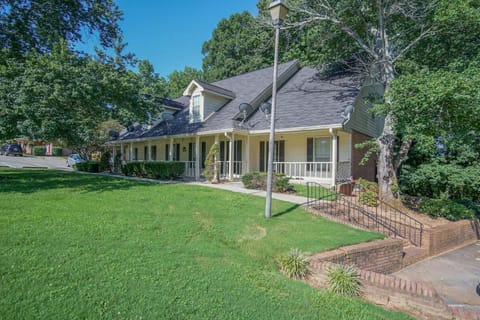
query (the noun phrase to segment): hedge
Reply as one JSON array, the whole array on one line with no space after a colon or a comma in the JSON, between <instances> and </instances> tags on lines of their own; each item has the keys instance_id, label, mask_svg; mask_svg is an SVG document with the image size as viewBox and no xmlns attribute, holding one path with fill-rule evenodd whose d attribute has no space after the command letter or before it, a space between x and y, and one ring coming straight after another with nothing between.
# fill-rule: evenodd
<instances>
[{"instance_id":1,"label":"hedge","mask_svg":"<svg viewBox=\"0 0 480 320\"><path fill-rule=\"evenodd\" d=\"M34 146L33 149L33 155L38 156L45 156L46 150L44 146Z\"/></svg>"},{"instance_id":2,"label":"hedge","mask_svg":"<svg viewBox=\"0 0 480 320\"><path fill-rule=\"evenodd\" d=\"M91 172L98 173L99 171L99 163L97 162L79 162L81 163L74 164L73 167L75 170L85 172Z\"/></svg>"},{"instance_id":3,"label":"hedge","mask_svg":"<svg viewBox=\"0 0 480 320\"><path fill-rule=\"evenodd\" d=\"M52 150L52 156L56 156L58 157L62 156L62 148L58 147L53 147Z\"/></svg>"},{"instance_id":4,"label":"hedge","mask_svg":"<svg viewBox=\"0 0 480 320\"><path fill-rule=\"evenodd\" d=\"M463 204L449 199L425 199L420 203L419 208L420 211L429 215L433 217L443 217L451 221L456 221L464 219L475 219L475 211L469 208Z\"/></svg>"},{"instance_id":5,"label":"hedge","mask_svg":"<svg viewBox=\"0 0 480 320\"><path fill-rule=\"evenodd\" d=\"M425 164L418 167L415 171L402 174L401 181L401 187L403 192L410 195L438 199L459 199L470 200L476 202L480 202L480 166L461 167L456 165L448 164L435 164Z\"/></svg>"},{"instance_id":6,"label":"hedge","mask_svg":"<svg viewBox=\"0 0 480 320\"><path fill-rule=\"evenodd\" d=\"M246 173L242 178L242 182L245 188L249 189L253 189L266 190L267 184L267 173L263 172L252 172L250 173ZM273 181L272 190L274 192L284 192L291 191L293 188L289 182L290 178L284 175L279 173L275 173L273 177Z\"/></svg>"},{"instance_id":7,"label":"hedge","mask_svg":"<svg viewBox=\"0 0 480 320\"><path fill-rule=\"evenodd\" d=\"M178 178L184 174L185 168L185 164L182 162L130 162L126 164L121 166L121 170L124 175L129 176L141 177L155 179L165 180L169 180Z\"/></svg>"}]
</instances>

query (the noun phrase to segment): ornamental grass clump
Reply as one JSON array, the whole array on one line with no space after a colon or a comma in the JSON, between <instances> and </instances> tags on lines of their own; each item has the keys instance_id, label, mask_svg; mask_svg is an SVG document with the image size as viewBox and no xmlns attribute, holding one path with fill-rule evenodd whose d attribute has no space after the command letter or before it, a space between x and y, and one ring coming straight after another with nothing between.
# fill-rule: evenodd
<instances>
[{"instance_id":1,"label":"ornamental grass clump","mask_svg":"<svg viewBox=\"0 0 480 320\"><path fill-rule=\"evenodd\" d=\"M360 290L360 285L359 276L355 268L351 266L347 265L335 265L335 266L328 268L326 272L328 285L329 285L329 291L335 294L350 297L359 296L361 291Z\"/></svg>"},{"instance_id":2,"label":"ornamental grass clump","mask_svg":"<svg viewBox=\"0 0 480 320\"><path fill-rule=\"evenodd\" d=\"M308 262L304 254L298 249L291 249L289 253L284 255L279 259L279 263L282 274L283 273L290 278L295 279L302 279L306 277L308 273Z\"/></svg>"}]
</instances>

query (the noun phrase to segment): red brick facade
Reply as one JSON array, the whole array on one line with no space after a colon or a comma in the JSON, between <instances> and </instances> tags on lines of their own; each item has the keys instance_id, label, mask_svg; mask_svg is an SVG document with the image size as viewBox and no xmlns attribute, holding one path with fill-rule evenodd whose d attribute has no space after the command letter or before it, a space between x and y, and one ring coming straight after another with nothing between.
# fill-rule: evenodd
<instances>
[{"instance_id":1,"label":"red brick facade","mask_svg":"<svg viewBox=\"0 0 480 320\"><path fill-rule=\"evenodd\" d=\"M355 147L355 145L366 141L373 138L363 134L356 131L352 131L351 138L352 148L351 152L352 170L352 175L354 179L362 178L366 179L370 181L375 181L376 177L376 162L377 158L375 154L372 154L367 164L363 166L359 164L363 158L367 149L365 148L359 149Z\"/></svg>"}]
</instances>

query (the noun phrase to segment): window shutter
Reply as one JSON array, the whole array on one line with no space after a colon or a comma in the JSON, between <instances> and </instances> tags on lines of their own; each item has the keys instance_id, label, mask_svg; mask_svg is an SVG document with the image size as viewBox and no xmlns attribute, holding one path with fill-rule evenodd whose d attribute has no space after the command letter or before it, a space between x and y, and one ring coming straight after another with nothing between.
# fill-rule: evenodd
<instances>
[{"instance_id":1,"label":"window shutter","mask_svg":"<svg viewBox=\"0 0 480 320\"><path fill-rule=\"evenodd\" d=\"M166 144L165 147L165 160L168 161L169 161L169 144Z\"/></svg>"},{"instance_id":2,"label":"window shutter","mask_svg":"<svg viewBox=\"0 0 480 320\"><path fill-rule=\"evenodd\" d=\"M180 161L180 144L176 144L176 159L173 160L177 161Z\"/></svg>"},{"instance_id":3,"label":"window shutter","mask_svg":"<svg viewBox=\"0 0 480 320\"><path fill-rule=\"evenodd\" d=\"M201 168L205 168L206 154L206 142L202 142L201 145Z\"/></svg>"},{"instance_id":4,"label":"window shutter","mask_svg":"<svg viewBox=\"0 0 480 320\"><path fill-rule=\"evenodd\" d=\"M264 141L260 141L259 159L259 171L264 172L265 170L265 143Z\"/></svg>"},{"instance_id":5,"label":"window shutter","mask_svg":"<svg viewBox=\"0 0 480 320\"><path fill-rule=\"evenodd\" d=\"M285 141L283 140L281 140L277 143L279 143L278 156L278 162L285 162Z\"/></svg>"},{"instance_id":6,"label":"window shutter","mask_svg":"<svg viewBox=\"0 0 480 320\"><path fill-rule=\"evenodd\" d=\"M313 162L313 138L307 138L307 162Z\"/></svg>"}]
</instances>

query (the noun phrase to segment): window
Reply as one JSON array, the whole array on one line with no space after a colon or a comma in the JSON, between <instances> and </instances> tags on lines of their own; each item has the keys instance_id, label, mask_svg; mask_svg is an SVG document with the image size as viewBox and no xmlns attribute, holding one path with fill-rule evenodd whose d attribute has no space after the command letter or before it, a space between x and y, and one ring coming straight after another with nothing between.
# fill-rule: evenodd
<instances>
[{"instance_id":1,"label":"window","mask_svg":"<svg viewBox=\"0 0 480 320\"><path fill-rule=\"evenodd\" d=\"M190 123L202 122L201 113L201 96L199 95L197 95L192 97L191 107L190 118Z\"/></svg>"},{"instance_id":2,"label":"window","mask_svg":"<svg viewBox=\"0 0 480 320\"><path fill-rule=\"evenodd\" d=\"M331 137L320 137L318 138L307 138L307 162L331 162Z\"/></svg>"},{"instance_id":3,"label":"window","mask_svg":"<svg viewBox=\"0 0 480 320\"><path fill-rule=\"evenodd\" d=\"M134 151L133 154L133 159L131 160L138 160L138 148L134 148L133 151Z\"/></svg>"},{"instance_id":4,"label":"window","mask_svg":"<svg viewBox=\"0 0 480 320\"><path fill-rule=\"evenodd\" d=\"M180 161L180 144L173 144L172 157L172 161ZM169 161L169 154L170 144L166 144L165 147L165 160Z\"/></svg>"},{"instance_id":5,"label":"window","mask_svg":"<svg viewBox=\"0 0 480 320\"><path fill-rule=\"evenodd\" d=\"M157 150L157 149L156 145L152 146L151 147L151 160L156 160Z\"/></svg>"}]
</instances>

